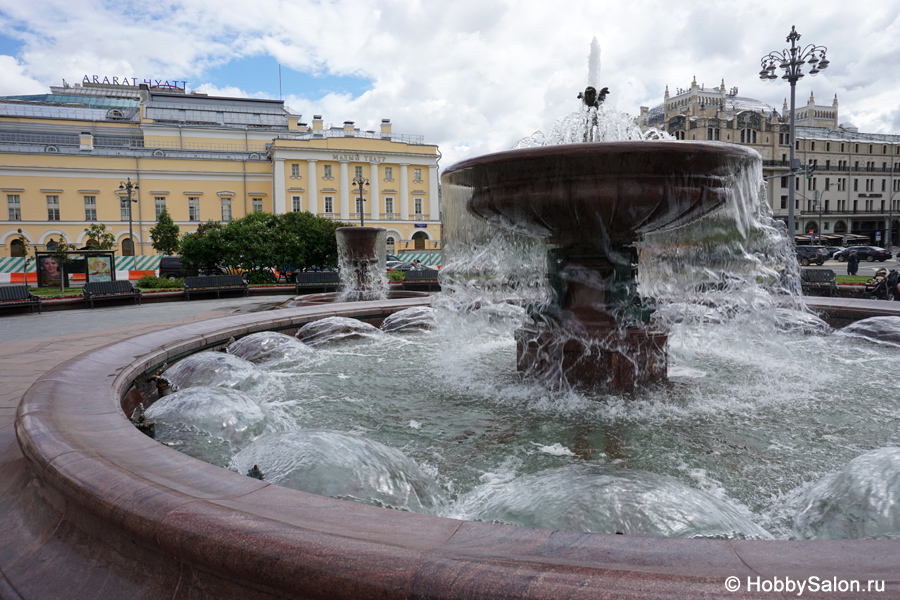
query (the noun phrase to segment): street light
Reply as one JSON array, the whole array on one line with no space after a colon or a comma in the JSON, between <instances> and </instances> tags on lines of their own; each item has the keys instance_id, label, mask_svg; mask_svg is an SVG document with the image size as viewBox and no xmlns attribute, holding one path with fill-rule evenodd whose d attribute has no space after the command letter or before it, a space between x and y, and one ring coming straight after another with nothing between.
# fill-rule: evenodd
<instances>
[{"instance_id":1,"label":"street light","mask_svg":"<svg viewBox=\"0 0 900 600\"><path fill-rule=\"evenodd\" d=\"M364 226L364 203L365 199L363 195L364 193L364 186L369 186L369 180L361 176L353 178L352 182L355 186L358 185L359 189L359 210L361 222L361 226Z\"/></svg>"},{"instance_id":2,"label":"street light","mask_svg":"<svg viewBox=\"0 0 900 600\"><path fill-rule=\"evenodd\" d=\"M132 183L129 176L127 182L120 182L119 189L125 191L129 202L128 204L129 228L129 240L131 248L131 257L135 256L135 247L133 234L132 203L137 202L137 200L133 198L133 192L139 189L138 183Z\"/></svg>"},{"instance_id":3,"label":"street light","mask_svg":"<svg viewBox=\"0 0 900 600\"><path fill-rule=\"evenodd\" d=\"M776 67L784 70L782 77L790 83L790 127L789 134L790 152L788 226L789 236L794 236L794 226L795 154L795 90L796 82L805 75L800 70L804 63L811 65L810 74L815 75L830 64L825 55L827 48L823 46L808 45L802 49L795 44L802 37L796 32L795 25L785 40L791 43L791 48L772 52L761 58L761 70L759 74L761 80L773 80L779 77L775 73Z\"/></svg>"},{"instance_id":4,"label":"street light","mask_svg":"<svg viewBox=\"0 0 900 600\"><path fill-rule=\"evenodd\" d=\"M889 217L886 230L886 235L885 244L887 250L891 250L892 245L893 241L892 236L893 207L894 198L900 191L891 193L889 201Z\"/></svg>"}]
</instances>

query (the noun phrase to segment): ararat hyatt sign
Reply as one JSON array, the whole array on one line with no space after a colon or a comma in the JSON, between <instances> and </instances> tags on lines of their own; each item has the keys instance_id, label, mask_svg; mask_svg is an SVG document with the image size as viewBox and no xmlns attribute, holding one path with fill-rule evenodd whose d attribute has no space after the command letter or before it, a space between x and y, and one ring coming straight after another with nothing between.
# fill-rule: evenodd
<instances>
[{"instance_id":1,"label":"ararat hyatt sign","mask_svg":"<svg viewBox=\"0 0 900 600\"><path fill-rule=\"evenodd\" d=\"M120 85L128 85L137 86L142 83L151 87L186 90L187 81L177 80L151 79L146 79L140 80L135 77L121 77L113 76L113 77L94 75L84 75L82 83L90 83Z\"/></svg>"}]
</instances>

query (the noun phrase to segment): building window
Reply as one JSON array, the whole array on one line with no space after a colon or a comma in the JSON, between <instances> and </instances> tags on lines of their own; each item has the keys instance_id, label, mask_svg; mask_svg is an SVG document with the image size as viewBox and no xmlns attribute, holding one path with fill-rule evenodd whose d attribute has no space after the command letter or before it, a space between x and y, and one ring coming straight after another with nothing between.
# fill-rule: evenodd
<instances>
[{"instance_id":1,"label":"building window","mask_svg":"<svg viewBox=\"0 0 900 600\"><path fill-rule=\"evenodd\" d=\"M423 199L418 197L414 199L414 215L421 217L423 214Z\"/></svg>"},{"instance_id":2,"label":"building window","mask_svg":"<svg viewBox=\"0 0 900 600\"><path fill-rule=\"evenodd\" d=\"M191 221L200 221L199 201L199 197L188 197L189 219Z\"/></svg>"},{"instance_id":3,"label":"building window","mask_svg":"<svg viewBox=\"0 0 900 600\"><path fill-rule=\"evenodd\" d=\"M810 143L810 149L811 151L815 151L815 143L816 142L812 141Z\"/></svg>"},{"instance_id":4,"label":"building window","mask_svg":"<svg viewBox=\"0 0 900 600\"><path fill-rule=\"evenodd\" d=\"M7 195L8 209L8 217L10 221L21 220L21 204L19 195Z\"/></svg>"},{"instance_id":5,"label":"building window","mask_svg":"<svg viewBox=\"0 0 900 600\"><path fill-rule=\"evenodd\" d=\"M120 200L120 221L128 221L130 213L130 205L128 197L124 195L119 196Z\"/></svg>"},{"instance_id":6,"label":"building window","mask_svg":"<svg viewBox=\"0 0 900 600\"><path fill-rule=\"evenodd\" d=\"M364 199L358 196L355 198L356 214L360 214L364 212Z\"/></svg>"},{"instance_id":7,"label":"building window","mask_svg":"<svg viewBox=\"0 0 900 600\"><path fill-rule=\"evenodd\" d=\"M96 196L84 196L85 220L88 221L97 221L96 202Z\"/></svg>"},{"instance_id":8,"label":"building window","mask_svg":"<svg viewBox=\"0 0 900 600\"><path fill-rule=\"evenodd\" d=\"M221 222L230 222L232 219L232 199L229 197L222 197L221 200Z\"/></svg>"},{"instance_id":9,"label":"building window","mask_svg":"<svg viewBox=\"0 0 900 600\"><path fill-rule=\"evenodd\" d=\"M783 209L787 209L788 197L789 196L781 196L781 204L780 208Z\"/></svg>"},{"instance_id":10,"label":"building window","mask_svg":"<svg viewBox=\"0 0 900 600\"><path fill-rule=\"evenodd\" d=\"M302 203L302 196L294 195L292 198L292 212L300 212Z\"/></svg>"},{"instance_id":11,"label":"building window","mask_svg":"<svg viewBox=\"0 0 900 600\"><path fill-rule=\"evenodd\" d=\"M259 213L263 211L263 202L262 198L258 197L254 197L252 200L252 211L255 213Z\"/></svg>"},{"instance_id":12,"label":"building window","mask_svg":"<svg viewBox=\"0 0 900 600\"><path fill-rule=\"evenodd\" d=\"M853 190L854 192L858 192L858 179L854 179L854 183Z\"/></svg>"},{"instance_id":13,"label":"building window","mask_svg":"<svg viewBox=\"0 0 900 600\"><path fill-rule=\"evenodd\" d=\"M328 214L334 214L334 205L332 196L324 196L323 208L325 213Z\"/></svg>"},{"instance_id":14,"label":"building window","mask_svg":"<svg viewBox=\"0 0 900 600\"><path fill-rule=\"evenodd\" d=\"M357 179L361 179L363 176L363 170L362 166L355 166L354 173L355 173L354 177Z\"/></svg>"},{"instance_id":15,"label":"building window","mask_svg":"<svg viewBox=\"0 0 900 600\"><path fill-rule=\"evenodd\" d=\"M783 188L787 188L788 186L788 180L789 180L788 176L782 176L781 179L781 187Z\"/></svg>"},{"instance_id":16,"label":"building window","mask_svg":"<svg viewBox=\"0 0 900 600\"><path fill-rule=\"evenodd\" d=\"M414 182L422 182L422 173L420 168L416 168L415 170L414 168Z\"/></svg>"},{"instance_id":17,"label":"building window","mask_svg":"<svg viewBox=\"0 0 900 600\"><path fill-rule=\"evenodd\" d=\"M385 212L388 218L392 217L394 212L394 199L391 197L385 197Z\"/></svg>"},{"instance_id":18,"label":"building window","mask_svg":"<svg viewBox=\"0 0 900 600\"><path fill-rule=\"evenodd\" d=\"M385 181L393 181L392 172L392 167L385 167L384 172L385 170Z\"/></svg>"},{"instance_id":19,"label":"building window","mask_svg":"<svg viewBox=\"0 0 900 600\"><path fill-rule=\"evenodd\" d=\"M720 138L720 130L717 128L708 128L707 139L708 140L719 140Z\"/></svg>"},{"instance_id":20,"label":"building window","mask_svg":"<svg viewBox=\"0 0 900 600\"><path fill-rule=\"evenodd\" d=\"M330 165L323 165L323 179L333 179L332 174L332 166Z\"/></svg>"},{"instance_id":21,"label":"building window","mask_svg":"<svg viewBox=\"0 0 900 600\"><path fill-rule=\"evenodd\" d=\"M299 178L300 176L300 165L297 163L292 163L291 166L291 177L294 178Z\"/></svg>"},{"instance_id":22,"label":"building window","mask_svg":"<svg viewBox=\"0 0 900 600\"><path fill-rule=\"evenodd\" d=\"M48 218L49 221L60 221L60 210L59 199L58 195L46 195Z\"/></svg>"},{"instance_id":23,"label":"building window","mask_svg":"<svg viewBox=\"0 0 900 600\"><path fill-rule=\"evenodd\" d=\"M155 216L157 220L158 220L161 213L166 210L166 198L163 196L158 196L154 198L155 212Z\"/></svg>"},{"instance_id":24,"label":"building window","mask_svg":"<svg viewBox=\"0 0 900 600\"><path fill-rule=\"evenodd\" d=\"M757 131L750 129L741 130L741 135L740 137L741 143L752 144L757 144Z\"/></svg>"}]
</instances>

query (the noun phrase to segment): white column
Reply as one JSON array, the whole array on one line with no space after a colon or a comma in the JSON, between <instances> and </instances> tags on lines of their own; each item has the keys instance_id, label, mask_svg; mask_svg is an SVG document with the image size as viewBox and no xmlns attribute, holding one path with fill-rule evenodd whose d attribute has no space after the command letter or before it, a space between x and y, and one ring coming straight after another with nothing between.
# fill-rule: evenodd
<instances>
[{"instance_id":1,"label":"white column","mask_svg":"<svg viewBox=\"0 0 900 600\"><path fill-rule=\"evenodd\" d=\"M373 162L370 165L370 196L369 200L370 206L370 218L373 220L380 220L380 201L379 178L379 173L378 169L379 163Z\"/></svg>"},{"instance_id":2,"label":"white column","mask_svg":"<svg viewBox=\"0 0 900 600\"><path fill-rule=\"evenodd\" d=\"M400 164L400 216L401 220L409 220L409 207L408 184L408 164Z\"/></svg>"},{"instance_id":3,"label":"white column","mask_svg":"<svg viewBox=\"0 0 900 600\"><path fill-rule=\"evenodd\" d=\"M307 190L307 210L314 215L318 213L318 194L317 187L316 160L308 159L308 183L306 188Z\"/></svg>"},{"instance_id":4,"label":"white column","mask_svg":"<svg viewBox=\"0 0 900 600\"><path fill-rule=\"evenodd\" d=\"M350 192L349 171L348 162L343 160L339 162L340 182L340 208L341 220L345 221L349 221L350 205Z\"/></svg>"},{"instance_id":5,"label":"white column","mask_svg":"<svg viewBox=\"0 0 900 600\"><path fill-rule=\"evenodd\" d=\"M440 221L440 211L438 187L438 170L437 165L431 165L428 170L429 184L429 205L430 219L434 221Z\"/></svg>"},{"instance_id":6,"label":"white column","mask_svg":"<svg viewBox=\"0 0 900 600\"><path fill-rule=\"evenodd\" d=\"M274 163L274 171L273 210L274 214L284 214L286 211L286 195L285 168L284 159L276 159Z\"/></svg>"}]
</instances>

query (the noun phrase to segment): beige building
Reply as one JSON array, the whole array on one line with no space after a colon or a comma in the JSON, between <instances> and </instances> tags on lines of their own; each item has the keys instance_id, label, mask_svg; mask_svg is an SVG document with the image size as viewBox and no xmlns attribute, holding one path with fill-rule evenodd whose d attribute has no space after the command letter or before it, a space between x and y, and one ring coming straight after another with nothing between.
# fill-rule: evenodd
<instances>
[{"instance_id":1,"label":"beige building","mask_svg":"<svg viewBox=\"0 0 900 600\"><path fill-rule=\"evenodd\" d=\"M848 233L863 237L872 245L885 245L890 222L892 243L900 240L900 135L865 134L848 124L840 124L838 100L836 96L830 104L817 104L811 93L806 105L796 106L795 157L801 167L815 166L811 174L803 173L795 178L795 235L805 236L822 234L825 240L838 242L848 239ZM639 122L641 128L658 127L683 140L717 140L751 146L761 154L768 185L769 202L776 217L787 222L788 202L790 139L789 107L785 101L780 113L765 103L738 95L737 87L726 91L725 83L709 90L694 80L689 88L677 90L673 96L666 88L663 104L653 108L642 107Z\"/></svg>"},{"instance_id":2,"label":"beige building","mask_svg":"<svg viewBox=\"0 0 900 600\"><path fill-rule=\"evenodd\" d=\"M0 202L6 203L0 223L0 259L22 255L22 236L32 249L43 250L60 238L81 248L86 243L84 229L94 222L105 224L116 238L118 255L130 255L129 215L137 257L156 255L148 235L162 209L166 209L184 233L208 220L227 221L255 212L309 211L327 218L387 228L389 247L395 251L439 249L441 232L438 184L439 149L417 136L395 134L388 119L382 120L379 131L360 131L350 120L334 128L316 114L309 125L278 100L214 97L172 89L87 83L53 88L45 95L0 98ZM130 203L122 182L137 184Z\"/></svg>"}]
</instances>

